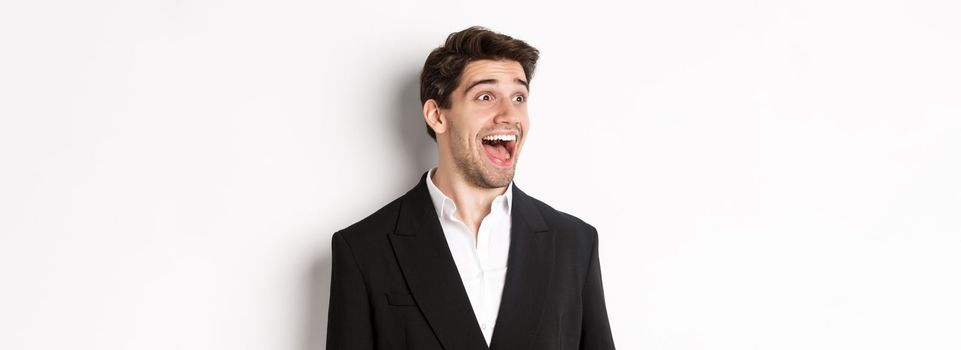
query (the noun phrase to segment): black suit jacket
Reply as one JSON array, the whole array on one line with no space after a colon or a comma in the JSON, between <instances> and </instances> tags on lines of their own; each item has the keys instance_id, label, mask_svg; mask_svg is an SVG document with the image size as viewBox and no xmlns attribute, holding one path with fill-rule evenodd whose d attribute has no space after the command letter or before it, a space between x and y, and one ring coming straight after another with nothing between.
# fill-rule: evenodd
<instances>
[{"instance_id":1,"label":"black suit jacket","mask_svg":"<svg viewBox=\"0 0 961 350\"><path fill-rule=\"evenodd\" d=\"M488 349L449 249L425 182L425 174L413 189L361 221L334 234L332 240L332 268L327 341L327 350L396 349L425 350L479 350ZM505 285L490 348L506 350L563 349L608 350L614 347L606 309L598 260L597 233L594 227L573 216L561 212L527 195L515 185L513 191L511 236Z\"/></svg>"}]
</instances>

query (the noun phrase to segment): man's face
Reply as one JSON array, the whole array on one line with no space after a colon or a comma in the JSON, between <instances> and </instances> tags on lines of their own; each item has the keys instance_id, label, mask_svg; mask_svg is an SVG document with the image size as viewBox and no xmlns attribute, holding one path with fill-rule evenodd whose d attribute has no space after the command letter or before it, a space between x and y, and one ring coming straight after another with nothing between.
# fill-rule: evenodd
<instances>
[{"instance_id":1,"label":"man's face","mask_svg":"<svg viewBox=\"0 0 961 350\"><path fill-rule=\"evenodd\" d=\"M457 169L474 185L484 188L499 188L507 186L513 178L516 165L529 125L527 109L528 84L522 67L517 61L501 60L479 60L467 64L462 72L459 85L451 94L451 107L441 112L446 115L449 125L447 131L447 143Z\"/></svg>"}]
</instances>

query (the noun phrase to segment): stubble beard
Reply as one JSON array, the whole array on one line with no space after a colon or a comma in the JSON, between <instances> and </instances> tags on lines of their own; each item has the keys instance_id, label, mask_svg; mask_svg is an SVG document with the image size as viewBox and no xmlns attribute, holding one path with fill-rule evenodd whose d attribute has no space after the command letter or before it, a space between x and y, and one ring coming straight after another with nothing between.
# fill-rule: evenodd
<instances>
[{"instance_id":1,"label":"stubble beard","mask_svg":"<svg viewBox=\"0 0 961 350\"><path fill-rule=\"evenodd\" d=\"M472 153L467 143L475 140L460 140L455 140L454 144L465 145L454 151L454 160L456 167L468 182L478 187L491 189L496 188L502 188L508 186L513 178L517 161L516 158L509 169L491 169L490 165L485 163L486 159L482 159L487 155ZM482 146L479 150L483 152Z\"/></svg>"}]
</instances>

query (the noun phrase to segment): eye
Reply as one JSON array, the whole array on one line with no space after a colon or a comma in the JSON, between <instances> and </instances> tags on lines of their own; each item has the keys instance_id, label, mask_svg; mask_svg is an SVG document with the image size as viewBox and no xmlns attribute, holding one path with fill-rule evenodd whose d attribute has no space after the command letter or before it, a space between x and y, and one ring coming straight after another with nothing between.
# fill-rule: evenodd
<instances>
[{"instance_id":1,"label":"eye","mask_svg":"<svg viewBox=\"0 0 961 350\"><path fill-rule=\"evenodd\" d=\"M517 102L521 103L526 101L526 97L523 95L516 95L513 100L516 102Z\"/></svg>"},{"instance_id":2,"label":"eye","mask_svg":"<svg viewBox=\"0 0 961 350\"><path fill-rule=\"evenodd\" d=\"M478 95L476 99L482 101L489 101L493 100L493 96L491 94L487 93L483 93L479 95Z\"/></svg>"}]
</instances>

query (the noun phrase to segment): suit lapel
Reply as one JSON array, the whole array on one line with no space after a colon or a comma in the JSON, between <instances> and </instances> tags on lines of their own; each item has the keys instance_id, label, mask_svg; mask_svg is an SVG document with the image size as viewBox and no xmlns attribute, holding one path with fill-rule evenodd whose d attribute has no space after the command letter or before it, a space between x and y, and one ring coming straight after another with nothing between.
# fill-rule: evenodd
<instances>
[{"instance_id":1,"label":"suit lapel","mask_svg":"<svg viewBox=\"0 0 961 350\"><path fill-rule=\"evenodd\" d=\"M391 244L412 295L444 349L453 350L479 350L488 348L484 337L479 328L472 308L431 201L425 181L426 173L417 185L405 195L402 201L398 220L395 231L390 237Z\"/></svg>"},{"instance_id":2,"label":"suit lapel","mask_svg":"<svg viewBox=\"0 0 961 350\"><path fill-rule=\"evenodd\" d=\"M513 186L511 238L508 256L508 267L504 289L490 348L511 350L530 349L542 315L546 298L549 293L554 261L554 236L534 204L534 200L517 188Z\"/></svg>"}]
</instances>

